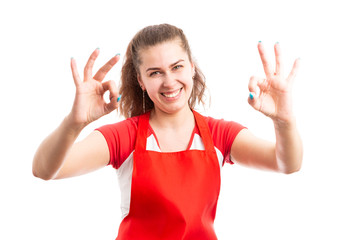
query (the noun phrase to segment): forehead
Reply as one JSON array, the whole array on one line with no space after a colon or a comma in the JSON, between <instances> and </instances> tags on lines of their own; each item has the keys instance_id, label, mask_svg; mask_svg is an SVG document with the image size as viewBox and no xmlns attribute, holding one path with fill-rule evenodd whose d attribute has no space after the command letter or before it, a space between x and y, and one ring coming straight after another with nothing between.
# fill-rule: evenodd
<instances>
[{"instance_id":1,"label":"forehead","mask_svg":"<svg viewBox=\"0 0 360 240\"><path fill-rule=\"evenodd\" d=\"M180 40L170 40L172 41L167 41L147 48L140 51L140 55L141 63L140 67L156 67L167 66L179 60L179 59L188 60L188 56L186 52L181 45Z\"/></svg>"}]
</instances>

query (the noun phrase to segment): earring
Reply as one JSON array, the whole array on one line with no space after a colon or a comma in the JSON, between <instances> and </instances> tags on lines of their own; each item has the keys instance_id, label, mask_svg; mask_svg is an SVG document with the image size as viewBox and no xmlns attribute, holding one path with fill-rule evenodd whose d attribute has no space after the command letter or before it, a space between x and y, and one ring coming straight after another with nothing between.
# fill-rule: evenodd
<instances>
[{"instance_id":1,"label":"earring","mask_svg":"<svg viewBox=\"0 0 360 240\"><path fill-rule=\"evenodd\" d=\"M143 112L144 114L146 110L145 105L145 90L143 90Z\"/></svg>"}]
</instances>

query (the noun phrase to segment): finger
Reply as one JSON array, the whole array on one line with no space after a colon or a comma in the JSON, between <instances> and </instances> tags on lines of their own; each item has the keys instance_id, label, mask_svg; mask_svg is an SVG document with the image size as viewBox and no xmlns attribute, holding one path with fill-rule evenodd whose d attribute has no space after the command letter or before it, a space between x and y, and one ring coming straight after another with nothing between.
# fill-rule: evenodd
<instances>
[{"instance_id":1,"label":"finger","mask_svg":"<svg viewBox=\"0 0 360 240\"><path fill-rule=\"evenodd\" d=\"M104 66L100 68L94 76L93 78L96 80L101 82L105 77L106 75L119 60L120 58L120 54L117 54L107 62Z\"/></svg>"},{"instance_id":2,"label":"finger","mask_svg":"<svg viewBox=\"0 0 360 240\"><path fill-rule=\"evenodd\" d=\"M259 93L259 89L258 86L263 80L263 79L258 77L252 76L249 81L248 86L249 92L254 93L256 95L260 94Z\"/></svg>"},{"instance_id":3,"label":"finger","mask_svg":"<svg viewBox=\"0 0 360 240\"><path fill-rule=\"evenodd\" d=\"M81 82L80 76L79 76L77 68L76 62L74 58L71 58L71 69L74 82L77 87Z\"/></svg>"},{"instance_id":4,"label":"finger","mask_svg":"<svg viewBox=\"0 0 360 240\"><path fill-rule=\"evenodd\" d=\"M258 49L263 66L264 70L265 73L267 78L270 79L272 75L273 71L273 69L266 55L262 42L259 42L258 45Z\"/></svg>"},{"instance_id":5,"label":"finger","mask_svg":"<svg viewBox=\"0 0 360 240\"><path fill-rule=\"evenodd\" d=\"M257 86L260 90L260 92L266 92L268 91L270 86L270 82L266 79L263 79L259 78L259 80L257 82Z\"/></svg>"},{"instance_id":6,"label":"finger","mask_svg":"<svg viewBox=\"0 0 360 240\"><path fill-rule=\"evenodd\" d=\"M98 48L94 50L94 51L90 56L88 61L84 69L84 81L86 81L90 79L92 79L92 72L93 66L97 57L98 57L99 53L99 48Z\"/></svg>"},{"instance_id":7,"label":"finger","mask_svg":"<svg viewBox=\"0 0 360 240\"><path fill-rule=\"evenodd\" d=\"M280 47L279 42L277 42L274 46L275 55L276 63L275 74L280 75L282 74L282 59Z\"/></svg>"},{"instance_id":8,"label":"finger","mask_svg":"<svg viewBox=\"0 0 360 240\"><path fill-rule=\"evenodd\" d=\"M292 69L288 77L287 78L288 83L292 84L298 72L298 70L300 66L300 58L297 58L294 62Z\"/></svg>"},{"instance_id":9,"label":"finger","mask_svg":"<svg viewBox=\"0 0 360 240\"><path fill-rule=\"evenodd\" d=\"M114 81L107 81L102 84L104 91L109 91L109 95L110 101L106 106L107 113L111 112L112 111L117 108L118 108L119 104L118 100L120 95L119 96L119 92Z\"/></svg>"}]
</instances>

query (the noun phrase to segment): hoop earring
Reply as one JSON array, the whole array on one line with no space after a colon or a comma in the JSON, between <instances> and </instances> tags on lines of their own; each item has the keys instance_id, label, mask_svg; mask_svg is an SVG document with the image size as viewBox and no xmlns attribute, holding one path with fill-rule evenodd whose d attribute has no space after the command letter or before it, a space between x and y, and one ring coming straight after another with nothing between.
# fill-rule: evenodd
<instances>
[{"instance_id":1,"label":"hoop earring","mask_svg":"<svg viewBox=\"0 0 360 240\"><path fill-rule=\"evenodd\" d=\"M144 114L146 110L145 103L145 90L143 90L143 112Z\"/></svg>"}]
</instances>

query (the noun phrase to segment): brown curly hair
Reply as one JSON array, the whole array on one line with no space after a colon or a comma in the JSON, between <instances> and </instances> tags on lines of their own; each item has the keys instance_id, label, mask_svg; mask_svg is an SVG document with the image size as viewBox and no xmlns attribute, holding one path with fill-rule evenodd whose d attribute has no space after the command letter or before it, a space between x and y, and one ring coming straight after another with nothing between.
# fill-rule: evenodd
<instances>
[{"instance_id":1,"label":"brown curly hair","mask_svg":"<svg viewBox=\"0 0 360 240\"><path fill-rule=\"evenodd\" d=\"M137 79L138 74L140 74L139 67L141 64L140 51L152 46L165 42L177 39L179 39L181 43L181 47L187 52L189 59L195 66L195 75L193 79L194 82L192 92L188 101L190 108L194 108L196 103L200 103L205 104L204 97L204 93L206 89L205 81L205 77L197 65L192 58L190 47L186 37L181 29L169 24L160 24L146 27L138 32L130 42L127 48L121 74L121 86L119 92L121 96L119 111L126 118L137 116L143 113L143 91L140 86ZM148 111L154 108L154 104L147 94L145 94L145 109Z\"/></svg>"}]
</instances>

